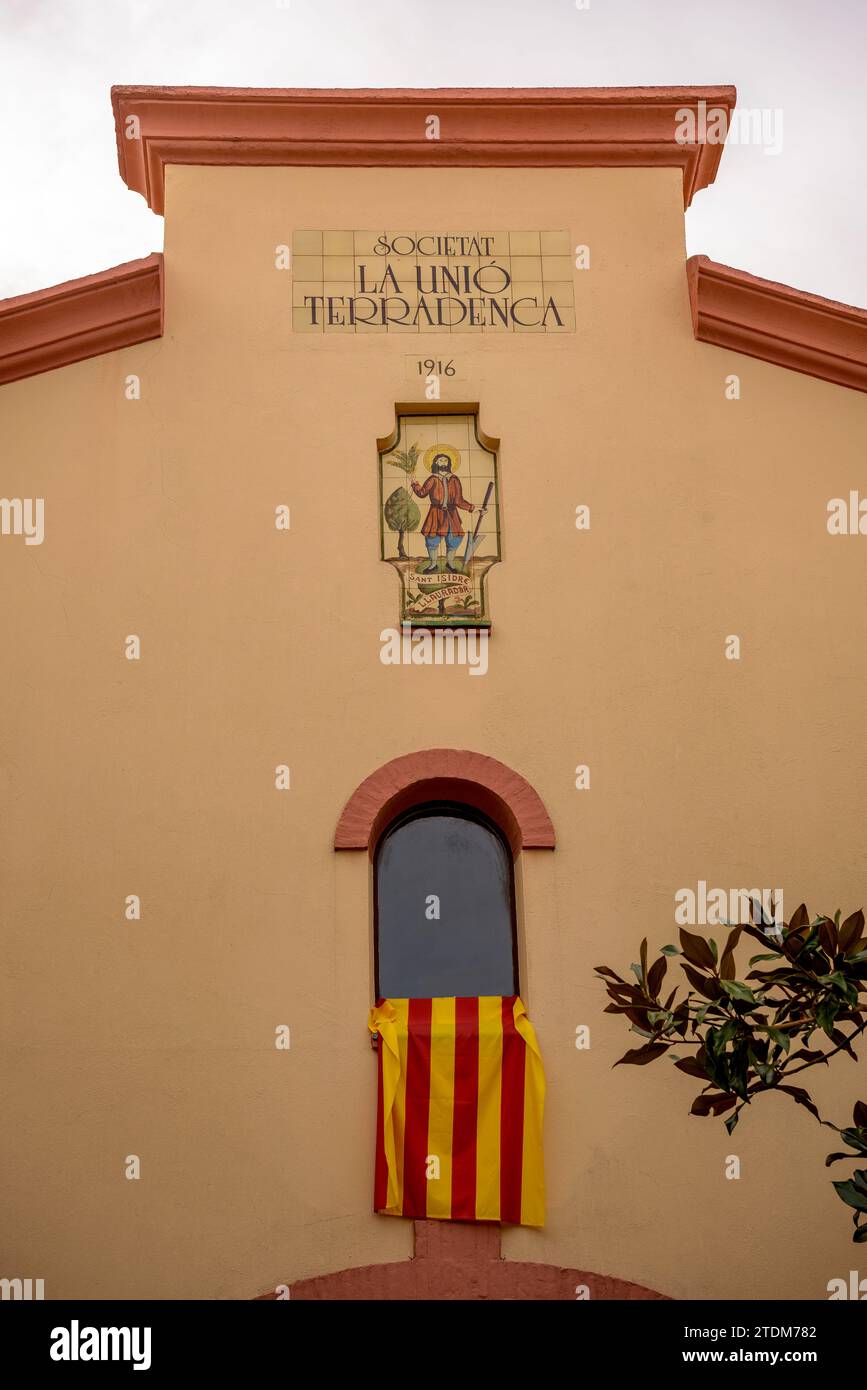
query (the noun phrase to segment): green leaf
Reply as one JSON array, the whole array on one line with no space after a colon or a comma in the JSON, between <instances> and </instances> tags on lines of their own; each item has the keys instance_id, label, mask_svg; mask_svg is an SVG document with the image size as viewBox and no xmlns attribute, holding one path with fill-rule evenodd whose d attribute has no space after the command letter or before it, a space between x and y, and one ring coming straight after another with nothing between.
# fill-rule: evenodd
<instances>
[{"instance_id":1,"label":"green leaf","mask_svg":"<svg viewBox=\"0 0 867 1390\"><path fill-rule=\"evenodd\" d=\"M791 1041L790 1036L784 1031L770 1025L765 1025L763 1029L774 1041L783 1048L786 1053L790 1052Z\"/></svg>"},{"instance_id":2,"label":"green leaf","mask_svg":"<svg viewBox=\"0 0 867 1390\"><path fill-rule=\"evenodd\" d=\"M843 1003L837 998L831 996L822 1000L816 1011L816 1018L818 1024L828 1036L832 1036L834 1021Z\"/></svg>"},{"instance_id":3,"label":"green leaf","mask_svg":"<svg viewBox=\"0 0 867 1390\"><path fill-rule=\"evenodd\" d=\"M669 944L664 946L661 949L663 955L670 956L676 956L680 954L680 952L677 947Z\"/></svg>"},{"instance_id":4,"label":"green leaf","mask_svg":"<svg viewBox=\"0 0 867 1390\"><path fill-rule=\"evenodd\" d=\"M858 1170L849 1181L835 1182L832 1184L843 1202L857 1210L867 1212L867 1170Z\"/></svg>"},{"instance_id":5,"label":"green leaf","mask_svg":"<svg viewBox=\"0 0 867 1390\"><path fill-rule=\"evenodd\" d=\"M741 1026L738 1021L730 1019L719 1028L709 1030L707 1037L707 1046L714 1055L719 1055L725 1048L727 1044L738 1036L741 1030Z\"/></svg>"},{"instance_id":6,"label":"green leaf","mask_svg":"<svg viewBox=\"0 0 867 1390\"><path fill-rule=\"evenodd\" d=\"M740 1115L740 1110L735 1110L733 1114L728 1117L724 1122L728 1133L731 1135L739 1121Z\"/></svg>"},{"instance_id":7,"label":"green leaf","mask_svg":"<svg viewBox=\"0 0 867 1390\"><path fill-rule=\"evenodd\" d=\"M755 1068L764 1083L769 1087L772 1085L777 1074L773 1064L765 1064L755 1060Z\"/></svg>"},{"instance_id":8,"label":"green leaf","mask_svg":"<svg viewBox=\"0 0 867 1390\"><path fill-rule=\"evenodd\" d=\"M841 1139L859 1154L867 1154L867 1132L863 1131L859 1128L845 1128L840 1131Z\"/></svg>"},{"instance_id":9,"label":"green leaf","mask_svg":"<svg viewBox=\"0 0 867 1390\"><path fill-rule=\"evenodd\" d=\"M835 970L819 977L818 982L822 984L830 984L841 989L844 993L848 992L849 987L849 983L844 975L839 970Z\"/></svg>"},{"instance_id":10,"label":"green leaf","mask_svg":"<svg viewBox=\"0 0 867 1390\"><path fill-rule=\"evenodd\" d=\"M736 981L730 980L721 980L722 989L731 997L740 1001L744 1002L757 1003L756 998L753 992L745 985Z\"/></svg>"}]
</instances>

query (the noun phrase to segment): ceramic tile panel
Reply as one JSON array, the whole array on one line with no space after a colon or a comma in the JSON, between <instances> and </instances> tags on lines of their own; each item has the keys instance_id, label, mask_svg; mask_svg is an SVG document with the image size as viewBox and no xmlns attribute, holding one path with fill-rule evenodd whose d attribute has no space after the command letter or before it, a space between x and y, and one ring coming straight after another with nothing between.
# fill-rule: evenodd
<instances>
[{"instance_id":1,"label":"ceramic tile panel","mask_svg":"<svg viewBox=\"0 0 867 1390\"><path fill-rule=\"evenodd\" d=\"M298 229L292 238L293 318L294 331L459 334L526 332L574 333L574 294L568 231L514 231L320 230ZM300 301L296 290L301 284L305 289Z\"/></svg>"},{"instance_id":2,"label":"ceramic tile panel","mask_svg":"<svg viewBox=\"0 0 867 1390\"><path fill-rule=\"evenodd\" d=\"M487 572L500 560L499 503L496 453L481 442L475 414L445 414L398 417L395 443L379 453L379 505L381 558L397 571L400 581L400 622L426 628L490 628L486 583Z\"/></svg>"}]
</instances>

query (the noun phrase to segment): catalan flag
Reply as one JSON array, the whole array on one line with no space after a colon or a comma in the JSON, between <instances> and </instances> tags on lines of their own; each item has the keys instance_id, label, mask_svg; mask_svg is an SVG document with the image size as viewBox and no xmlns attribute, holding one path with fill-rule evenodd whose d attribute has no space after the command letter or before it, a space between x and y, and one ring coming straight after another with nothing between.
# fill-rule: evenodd
<instances>
[{"instance_id":1,"label":"catalan flag","mask_svg":"<svg viewBox=\"0 0 867 1390\"><path fill-rule=\"evenodd\" d=\"M385 999L370 1011L369 1030L379 1035L378 1100L374 1210L407 1217L508 1222L532 1226L544 1225L544 1182L542 1140L545 1077L535 1032L519 996L471 998Z\"/></svg>"}]
</instances>

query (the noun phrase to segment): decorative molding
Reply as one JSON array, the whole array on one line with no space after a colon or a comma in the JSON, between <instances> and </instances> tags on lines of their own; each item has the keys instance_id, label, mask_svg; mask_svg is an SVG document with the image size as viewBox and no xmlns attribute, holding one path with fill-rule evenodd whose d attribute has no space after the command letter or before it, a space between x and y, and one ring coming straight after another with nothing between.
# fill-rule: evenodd
<instances>
[{"instance_id":1,"label":"decorative molding","mask_svg":"<svg viewBox=\"0 0 867 1390\"><path fill-rule=\"evenodd\" d=\"M334 850L367 850L372 854L382 830L399 814L425 802L436 800L454 800L468 804L488 815L505 832L514 853L531 848L554 849L555 843L554 828L539 794L522 776L494 758L469 751L449 749L431 749L397 757L379 768L364 780L350 796L339 819L334 840Z\"/></svg>"},{"instance_id":2,"label":"decorative molding","mask_svg":"<svg viewBox=\"0 0 867 1390\"><path fill-rule=\"evenodd\" d=\"M853 389L867 392L867 310L838 303L713 262L707 256L697 255L687 261L687 275L695 338Z\"/></svg>"},{"instance_id":3,"label":"decorative molding","mask_svg":"<svg viewBox=\"0 0 867 1390\"><path fill-rule=\"evenodd\" d=\"M680 143L676 137L682 121L677 112L694 111L698 130L702 128L699 103L731 115L737 97L733 86L691 87L484 89L273 89L114 86L112 92L120 173L129 188L142 194L155 213L164 212L164 173L166 164L242 166L549 167L679 167L683 173L684 206L716 177L723 142ZM425 138L426 116L440 118L439 140Z\"/></svg>"},{"instance_id":4,"label":"decorative molding","mask_svg":"<svg viewBox=\"0 0 867 1390\"><path fill-rule=\"evenodd\" d=\"M145 258L125 263L105 271L45 289L0 301L0 384L6 383L159 337L163 330L163 256L158 252Z\"/></svg>"},{"instance_id":5,"label":"decorative molding","mask_svg":"<svg viewBox=\"0 0 867 1390\"><path fill-rule=\"evenodd\" d=\"M353 1268L300 1280L288 1287L291 1301L330 1300L479 1300L516 1301L539 1300L575 1300L577 1287L586 1286L591 1300L668 1301L667 1296L622 1279L540 1263L503 1260L498 1223L460 1223L445 1221L414 1221L414 1254L411 1259ZM275 1291L260 1295L255 1301L276 1300L281 1296Z\"/></svg>"}]
</instances>

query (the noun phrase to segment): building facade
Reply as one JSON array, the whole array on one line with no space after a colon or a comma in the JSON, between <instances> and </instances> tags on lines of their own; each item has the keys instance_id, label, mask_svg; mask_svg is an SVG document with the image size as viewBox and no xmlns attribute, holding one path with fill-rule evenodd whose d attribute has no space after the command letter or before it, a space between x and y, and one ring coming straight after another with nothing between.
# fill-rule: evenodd
<instances>
[{"instance_id":1,"label":"building facade","mask_svg":"<svg viewBox=\"0 0 867 1390\"><path fill-rule=\"evenodd\" d=\"M3 744L6 1043L4 1270L44 1278L46 1298L197 1298L413 1296L568 1297L816 1298L852 1264L849 1225L824 1175L825 1131L771 1096L729 1137L720 1121L690 1116L690 1082L672 1069L611 1068L630 1041L593 972L600 963L626 972L644 935L654 949L675 938L677 894L704 885L782 890L786 905L849 913L864 903L865 539L859 529L867 407L867 314L684 254L684 206L714 178L723 145L679 139L679 112L734 105L733 89L494 92L292 92L115 88L120 174L165 218L165 253L0 304L0 411L4 464ZM376 857L386 832L427 808L476 819L506 847L514 962L484 994L522 997L544 1056L546 1210L543 1226L387 1218L373 1210L379 1056L367 1028L383 948ZM848 1114L864 1073L844 1063L815 1082L823 1106ZM418 933L449 925L425 914L439 888L422 877L394 893L418 893ZM829 530L832 500L843 499L852 525ZM472 859L457 897L471 896L480 871Z\"/></svg>"}]
</instances>

